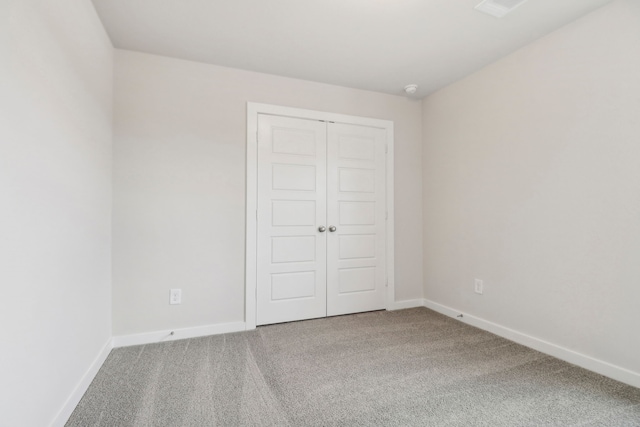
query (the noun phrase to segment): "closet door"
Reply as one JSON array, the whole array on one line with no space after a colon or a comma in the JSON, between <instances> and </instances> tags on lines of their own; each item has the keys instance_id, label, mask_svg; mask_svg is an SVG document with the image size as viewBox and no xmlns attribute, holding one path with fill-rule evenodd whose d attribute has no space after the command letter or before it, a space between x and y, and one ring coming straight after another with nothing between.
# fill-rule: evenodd
<instances>
[{"instance_id":1,"label":"closet door","mask_svg":"<svg viewBox=\"0 0 640 427\"><path fill-rule=\"evenodd\" d=\"M326 232L321 227L326 226L326 123L318 121L259 114L258 119L258 163L257 276L257 325L321 317L326 316Z\"/></svg>"},{"instance_id":2,"label":"closet door","mask_svg":"<svg viewBox=\"0 0 640 427\"><path fill-rule=\"evenodd\" d=\"M330 123L328 127L328 158L327 181L328 208L327 227L327 316L384 309L386 297L385 246L386 220L385 177L385 157L386 133L383 129L346 124Z\"/></svg>"}]
</instances>

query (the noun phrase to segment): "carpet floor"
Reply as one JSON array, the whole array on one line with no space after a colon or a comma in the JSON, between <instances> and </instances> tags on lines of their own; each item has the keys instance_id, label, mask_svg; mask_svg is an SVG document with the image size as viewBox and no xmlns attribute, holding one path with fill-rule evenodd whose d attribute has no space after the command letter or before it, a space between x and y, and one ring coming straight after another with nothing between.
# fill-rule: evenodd
<instances>
[{"instance_id":1,"label":"carpet floor","mask_svg":"<svg viewBox=\"0 0 640 427\"><path fill-rule=\"evenodd\" d=\"M382 311L260 327L253 331L114 349L70 418L66 426L440 426L600 426L605 427L640 426L640 390L588 371L423 308L390 312Z\"/></svg>"}]
</instances>

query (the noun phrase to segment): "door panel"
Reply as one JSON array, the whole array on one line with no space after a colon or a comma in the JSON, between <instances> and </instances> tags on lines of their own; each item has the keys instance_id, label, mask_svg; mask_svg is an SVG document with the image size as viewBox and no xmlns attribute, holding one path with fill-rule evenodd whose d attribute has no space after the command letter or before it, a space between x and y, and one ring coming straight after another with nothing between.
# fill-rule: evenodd
<instances>
[{"instance_id":1,"label":"door panel","mask_svg":"<svg viewBox=\"0 0 640 427\"><path fill-rule=\"evenodd\" d=\"M257 325L306 319L326 316L326 233L318 232L318 226L325 225L326 213L326 126L324 122L259 114L258 119L258 177L257 266Z\"/></svg>"},{"instance_id":2,"label":"door panel","mask_svg":"<svg viewBox=\"0 0 640 427\"><path fill-rule=\"evenodd\" d=\"M272 190L315 191L318 171L314 165L286 164L272 164Z\"/></svg>"},{"instance_id":3,"label":"door panel","mask_svg":"<svg viewBox=\"0 0 640 427\"><path fill-rule=\"evenodd\" d=\"M371 193L375 193L375 169L339 168L338 172L339 176L339 191L342 192Z\"/></svg>"},{"instance_id":4,"label":"door panel","mask_svg":"<svg viewBox=\"0 0 640 427\"><path fill-rule=\"evenodd\" d=\"M340 201L338 203L338 211L336 223L342 225L360 226L369 225L375 226L376 222L376 208L379 207L375 202L362 202Z\"/></svg>"},{"instance_id":5,"label":"door panel","mask_svg":"<svg viewBox=\"0 0 640 427\"><path fill-rule=\"evenodd\" d=\"M308 201L276 200L272 202L272 226L315 226L316 222L316 201Z\"/></svg>"},{"instance_id":6,"label":"door panel","mask_svg":"<svg viewBox=\"0 0 640 427\"><path fill-rule=\"evenodd\" d=\"M327 226L334 225L336 230L327 234L327 315L336 315L381 309L385 308L386 288L385 253L386 249L385 234L386 230L385 157L386 131L382 129L347 124L329 123L328 128L327 209Z\"/></svg>"},{"instance_id":7,"label":"door panel","mask_svg":"<svg viewBox=\"0 0 640 427\"><path fill-rule=\"evenodd\" d=\"M354 259L375 258L375 240L376 236L373 234L349 235L343 234L338 236L339 242L339 259Z\"/></svg>"},{"instance_id":8,"label":"door panel","mask_svg":"<svg viewBox=\"0 0 640 427\"><path fill-rule=\"evenodd\" d=\"M340 268L338 271L339 282L338 286L338 290L341 295L354 292L375 291L376 282L375 277L376 272L374 267L359 267L357 268Z\"/></svg>"},{"instance_id":9,"label":"door panel","mask_svg":"<svg viewBox=\"0 0 640 427\"><path fill-rule=\"evenodd\" d=\"M271 274L271 296L272 300L282 300L300 298L309 298L315 296L316 284L315 271L308 271L304 272Z\"/></svg>"},{"instance_id":10,"label":"door panel","mask_svg":"<svg viewBox=\"0 0 640 427\"><path fill-rule=\"evenodd\" d=\"M315 236L307 236L283 236L271 238L271 260L272 264L281 263L316 262L316 248L317 244Z\"/></svg>"}]
</instances>

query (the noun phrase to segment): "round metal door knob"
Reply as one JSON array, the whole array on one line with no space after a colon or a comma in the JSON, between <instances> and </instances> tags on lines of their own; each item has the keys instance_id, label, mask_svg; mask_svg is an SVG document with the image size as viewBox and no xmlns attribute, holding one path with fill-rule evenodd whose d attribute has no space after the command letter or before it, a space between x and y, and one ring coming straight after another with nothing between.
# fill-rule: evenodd
<instances>
[{"instance_id":1,"label":"round metal door knob","mask_svg":"<svg viewBox=\"0 0 640 427\"><path fill-rule=\"evenodd\" d=\"M330 232L334 232L338 229L334 226L330 226L329 229Z\"/></svg>"},{"instance_id":2,"label":"round metal door knob","mask_svg":"<svg viewBox=\"0 0 640 427\"><path fill-rule=\"evenodd\" d=\"M326 227L324 226L320 226L319 228L318 226L318 231L320 232L324 232L326 231Z\"/></svg>"}]
</instances>

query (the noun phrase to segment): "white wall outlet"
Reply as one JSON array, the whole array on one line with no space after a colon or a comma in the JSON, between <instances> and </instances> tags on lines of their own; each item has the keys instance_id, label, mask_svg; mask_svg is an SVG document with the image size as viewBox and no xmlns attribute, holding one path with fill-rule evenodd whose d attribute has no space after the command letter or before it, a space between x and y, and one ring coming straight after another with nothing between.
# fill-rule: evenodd
<instances>
[{"instance_id":1,"label":"white wall outlet","mask_svg":"<svg viewBox=\"0 0 640 427\"><path fill-rule=\"evenodd\" d=\"M181 304L181 289L171 289L170 292L170 304Z\"/></svg>"},{"instance_id":2,"label":"white wall outlet","mask_svg":"<svg viewBox=\"0 0 640 427\"><path fill-rule=\"evenodd\" d=\"M474 287L475 293L479 294L483 294L483 280L479 279L475 279L474 283Z\"/></svg>"}]
</instances>

